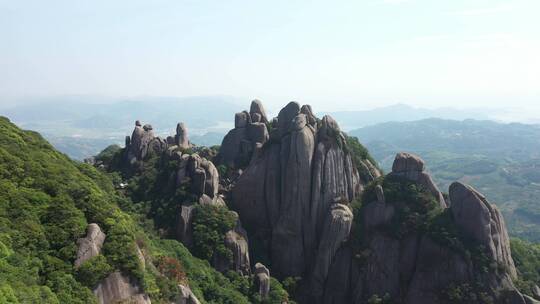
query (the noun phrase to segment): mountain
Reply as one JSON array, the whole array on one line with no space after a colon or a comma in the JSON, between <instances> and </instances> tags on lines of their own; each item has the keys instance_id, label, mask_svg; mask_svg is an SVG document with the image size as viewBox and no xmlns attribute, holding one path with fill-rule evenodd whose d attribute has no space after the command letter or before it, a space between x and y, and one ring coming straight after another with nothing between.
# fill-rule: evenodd
<instances>
[{"instance_id":1,"label":"mountain","mask_svg":"<svg viewBox=\"0 0 540 304\"><path fill-rule=\"evenodd\" d=\"M75 162L58 152L37 133L21 130L4 118L0 119L0 226L0 303L189 303L480 303L537 304L540 300L538 246L518 239L510 241L504 219L499 209L477 190L463 182L453 182L445 193L437 186L424 160L413 154L400 152L395 155L391 171L385 176L368 151L357 139L342 132L337 122L330 116L316 117L310 106L290 102L272 120L268 117L261 102L255 99L248 110L234 114L234 128L227 133L220 146L204 147L191 144L188 126L180 121L171 135L162 137L155 133L152 125L136 119L131 136L125 137L124 146L112 145L84 163Z\"/></svg>"},{"instance_id":2,"label":"mountain","mask_svg":"<svg viewBox=\"0 0 540 304\"><path fill-rule=\"evenodd\" d=\"M435 119L427 119L413 122L393 122L380 124L351 131L350 134L356 136L363 142L385 170L390 170L395 152L406 151L417 154L430 163L430 171L441 188L447 188L453 181L457 180L469 183L484 193L490 201L495 202L501 209L508 223L511 235L535 241L540 241L540 206L537 199L540 195L540 178L539 174L540 160L540 125L504 124L489 121L467 120L462 121Z\"/></svg>"},{"instance_id":3,"label":"mountain","mask_svg":"<svg viewBox=\"0 0 540 304\"><path fill-rule=\"evenodd\" d=\"M154 221L162 236L179 240L195 254L223 273L232 270L244 277L256 274L260 293L263 297L268 274L276 276L294 299L300 303L533 303L538 280L534 274L538 269L533 257L526 252L535 246L525 242L510 242L502 213L479 192L463 182L452 183L446 195L438 188L422 159L407 153L398 153L394 158L391 172L384 176L366 149L353 137L347 136L331 116L316 118L310 106L292 102L286 105L273 120L267 117L261 102L254 100L248 110L236 114L234 128L229 131L219 147L208 148L191 146L185 124L179 122L176 132L164 138L155 135L150 125L137 122L124 148L114 148L95 157L95 165L114 174L121 174L128 195L138 210ZM197 217L204 205L233 210L238 216L235 224L227 220L227 213L217 213L218 222L206 219L216 211ZM511 243L519 247L514 261ZM211 234L208 228L224 226Z\"/></svg>"},{"instance_id":4,"label":"mountain","mask_svg":"<svg viewBox=\"0 0 540 304\"><path fill-rule=\"evenodd\" d=\"M361 111L349 111L327 112L321 113L330 115L340 122L343 129L347 131L358 128L386 122L397 122L412 121L430 118L435 118L461 120L474 118L482 120L493 119L490 112L484 109L458 110L460 109L446 108L430 109L414 107L404 104L397 104L388 106Z\"/></svg>"}]
</instances>

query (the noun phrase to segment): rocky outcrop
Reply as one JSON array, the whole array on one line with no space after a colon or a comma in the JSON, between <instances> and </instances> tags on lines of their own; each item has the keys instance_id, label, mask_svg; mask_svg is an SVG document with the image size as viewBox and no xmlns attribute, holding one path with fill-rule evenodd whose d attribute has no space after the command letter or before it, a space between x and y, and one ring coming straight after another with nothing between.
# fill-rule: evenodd
<instances>
[{"instance_id":1,"label":"rocky outcrop","mask_svg":"<svg viewBox=\"0 0 540 304\"><path fill-rule=\"evenodd\" d=\"M180 284L181 285L178 285L180 292L178 299L173 303L176 304L200 304L200 302L190 289L189 286L185 286Z\"/></svg>"},{"instance_id":2,"label":"rocky outcrop","mask_svg":"<svg viewBox=\"0 0 540 304\"><path fill-rule=\"evenodd\" d=\"M176 182L177 186L181 186L185 181L189 181L191 191L199 196L206 195L213 199L217 196L219 185L219 174L214 164L210 161L201 157L197 154L181 154L181 152L176 150L173 153L176 157L178 163L178 167L176 175Z\"/></svg>"},{"instance_id":3,"label":"rocky outcrop","mask_svg":"<svg viewBox=\"0 0 540 304\"><path fill-rule=\"evenodd\" d=\"M409 153L401 152L396 155L392 168L392 175L403 177L407 179L423 186L432 193L439 203L442 208L446 207L446 203L443 196L429 174L425 170L425 165L423 160L417 156Z\"/></svg>"},{"instance_id":4,"label":"rocky outcrop","mask_svg":"<svg viewBox=\"0 0 540 304\"><path fill-rule=\"evenodd\" d=\"M224 239L225 247L231 251L233 255L231 261L224 257L215 257L218 259L213 263L217 269L223 272L228 270L232 270L242 275L251 275L248 241L248 235L241 225L239 218L234 228L234 229L227 232ZM236 216L238 218L237 213Z\"/></svg>"},{"instance_id":5,"label":"rocky outcrop","mask_svg":"<svg viewBox=\"0 0 540 304\"><path fill-rule=\"evenodd\" d=\"M254 279L255 285L258 291L258 292L262 299L266 299L268 297L270 290L270 273L267 267L260 263L256 263L254 269Z\"/></svg>"},{"instance_id":6,"label":"rocky outcrop","mask_svg":"<svg viewBox=\"0 0 540 304\"><path fill-rule=\"evenodd\" d=\"M182 149L186 149L190 148L189 138L188 135L188 131L186 125L183 123L178 123L176 129L175 141L174 142L178 147Z\"/></svg>"},{"instance_id":7,"label":"rocky outcrop","mask_svg":"<svg viewBox=\"0 0 540 304\"><path fill-rule=\"evenodd\" d=\"M329 115L320 120L314 116L311 107L307 105L301 106L295 102L290 102L279 112L278 117L269 122L270 129L269 140L257 148L250 161L249 165L238 179L232 190L231 207L239 213L243 223L248 227L253 227L253 233L269 244L267 249L272 259L272 271L279 276L306 276L307 272L312 272L323 235L326 216L331 213L331 206L336 203L347 204L358 196L362 188L359 176L350 154L346 148L346 140L337 123ZM223 151L228 151L228 139L224 139L222 146ZM326 264L333 262L330 256ZM329 255L336 254L334 249Z\"/></svg>"},{"instance_id":8,"label":"rocky outcrop","mask_svg":"<svg viewBox=\"0 0 540 304\"><path fill-rule=\"evenodd\" d=\"M268 120L263 106L261 101L257 99L256 99L252 101L250 108L250 114L252 122L257 122L268 123Z\"/></svg>"},{"instance_id":9,"label":"rocky outcrop","mask_svg":"<svg viewBox=\"0 0 540 304\"><path fill-rule=\"evenodd\" d=\"M257 144L263 145L269 139L269 135L267 127L268 120L262 103L258 100L253 100L251 104L249 112L245 111L235 114L235 128L230 131L224 138L217 157L218 162L234 168L241 168L248 165L256 148Z\"/></svg>"},{"instance_id":10,"label":"rocky outcrop","mask_svg":"<svg viewBox=\"0 0 540 304\"><path fill-rule=\"evenodd\" d=\"M134 129L131 136L132 137L126 136L125 141L125 150L124 159L126 168L135 166L137 162L143 161L151 154L159 155L168 149L169 145L171 144L169 139L164 139L154 136L153 127L149 124L142 126L140 122L136 121Z\"/></svg>"},{"instance_id":11,"label":"rocky outcrop","mask_svg":"<svg viewBox=\"0 0 540 304\"><path fill-rule=\"evenodd\" d=\"M312 292L312 296L316 299L320 299L323 297L325 284L330 268L338 250L349 237L353 219L353 214L348 206L341 204L332 205L329 213L326 218L314 265L314 269L311 276L312 284L311 288Z\"/></svg>"},{"instance_id":12,"label":"rocky outcrop","mask_svg":"<svg viewBox=\"0 0 540 304\"><path fill-rule=\"evenodd\" d=\"M497 207L489 203L484 196L470 186L458 182L454 182L449 189L449 195L451 203L451 208L457 227L469 237L485 248L487 254L491 259L504 266L511 278L516 279L517 273L511 255L509 238L504 220L500 212Z\"/></svg>"},{"instance_id":13,"label":"rocky outcrop","mask_svg":"<svg viewBox=\"0 0 540 304\"><path fill-rule=\"evenodd\" d=\"M191 248L193 241L193 228L192 226L194 209L195 205L184 205L180 207L180 211L178 215L176 229L176 233L177 239L183 243L186 247Z\"/></svg>"},{"instance_id":14,"label":"rocky outcrop","mask_svg":"<svg viewBox=\"0 0 540 304\"><path fill-rule=\"evenodd\" d=\"M77 256L74 264L77 269L82 263L83 263L91 258L96 256L100 254L106 235L103 233L98 225L94 223L88 225L87 229L87 233L86 237L78 239L77 242L78 248L77 252Z\"/></svg>"},{"instance_id":15,"label":"rocky outcrop","mask_svg":"<svg viewBox=\"0 0 540 304\"><path fill-rule=\"evenodd\" d=\"M149 297L143 293L139 286L132 280L119 272L113 272L96 287L93 292L96 297L99 304L122 303L145 304L150 304L151 302Z\"/></svg>"}]
</instances>

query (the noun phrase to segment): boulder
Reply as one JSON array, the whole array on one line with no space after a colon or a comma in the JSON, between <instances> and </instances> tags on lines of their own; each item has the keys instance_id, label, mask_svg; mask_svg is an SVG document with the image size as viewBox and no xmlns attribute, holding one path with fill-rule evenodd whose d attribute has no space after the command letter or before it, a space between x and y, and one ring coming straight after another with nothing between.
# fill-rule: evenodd
<instances>
[{"instance_id":1,"label":"boulder","mask_svg":"<svg viewBox=\"0 0 540 304\"><path fill-rule=\"evenodd\" d=\"M179 296L177 299L174 303L175 304L200 304L200 302L194 294L189 287L190 286L179 284L181 285L178 285L180 292Z\"/></svg>"},{"instance_id":2,"label":"boulder","mask_svg":"<svg viewBox=\"0 0 540 304\"><path fill-rule=\"evenodd\" d=\"M86 237L78 239L77 242L78 248L77 252L77 256L74 264L76 269L83 263L91 258L96 256L100 254L106 235L103 233L98 225L94 223L92 223L87 226L87 233Z\"/></svg>"},{"instance_id":3,"label":"boulder","mask_svg":"<svg viewBox=\"0 0 540 304\"><path fill-rule=\"evenodd\" d=\"M265 124L261 122L254 122L256 123L252 123L247 126L247 138L253 143L261 143L263 144L268 140L269 136L267 129Z\"/></svg>"},{"instance_id":4,"label":"boulder","mask_svg":"<svg viewBox=\"0 0 540 304\"><path fill-rule=\"evenodd\" d=\"M306 264L304 246L300 240L304 237L304 233L312 235L312 231L304 231L304 226L308 220L303 218L310 208L311 202L311 185L312 161L315 145L315 136L312 129L305 126L301 130L297 128L282 138L280 155L281 167L281 192L280 215L272 234L272 260L276 262L274 268L277 273L287 276L300 276L304 272ZM290 103L292 109L300 107L295 103ZM286 116L289 112L281 110L280 115ZM294 117L288 125L289 129L293 123Z\"/></svg>"},{"instance_id":5,"label":"boulder","mask_svg":"<svg viewBox=\"0 0 540 304\"><path fill-rule=\"evenodd\" d=\"M245 128L250 122L251 124L251 118L250 114L246 111L242 111L244 112L236 113L235 116L235 128Z\"/></svg>"},{"instance_id":6,"label":"boulder","mask_svg":"<svg viewBox=\"0 0 540 304\"><path fill-rule=\"evenodd\" d=\"M241 150L241 143L247 139L247 128L243 127L241 128L237 128L230 130L224 138L221 145L219 150L218 157L219 163L226 165L230 167L237 168L241 167L241 164L246 163L245 160L248 157Z\"/></svg>"},{"instance_id":7,"label":"boulder","mask_svg":"<svg viewBox=\"0 0 540 304\"><path fill-rule=\"evenodd\" d=\"M260 119L256 121L258 122L267 123L268 121L264 108L261 101L257 99L256 99L251 102L250 108L250 112L252 119L255 114L256 117L260 115Z\"/></svg>"},{"instance_id":8,"label":"boulder","mask_svg":"<svg viewBox=\"0 0 540 304\"><path fill-rule=\"evenodd\" d=\"M93 292L96 297L99 304L121 303L144 304L151 304L150 298L142 292L142 288L139 287L132 278L125 276L119 272L114 272L100 282Z\"/></svg>"},{"instance_id":9,"label":"boulder","mask_svg":"<svg viewBox=\"0 0 540 304\"><path fill-rule=\"evenodd\" d=\"M433 181L430 175L425 170L425 165L423 160L417 156L409 153L401 152L396 155L392 168L391 175L405 178L423 186L429 191L430 191L439 203L440 207L444 208L448 207L441 192Z\"/></svg>"}]
</instances>

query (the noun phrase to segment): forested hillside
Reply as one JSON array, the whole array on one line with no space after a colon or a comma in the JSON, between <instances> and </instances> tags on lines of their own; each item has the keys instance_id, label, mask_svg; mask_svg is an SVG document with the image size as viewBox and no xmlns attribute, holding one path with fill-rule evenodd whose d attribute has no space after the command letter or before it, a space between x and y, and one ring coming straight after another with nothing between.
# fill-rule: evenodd
<instances>
[{"instance_id":1,"label":"forested hillside","mask_svg":"<svg viewBox=\"0 0 540 304\"><path fill-rule=\"evenodd\" d=\"M169 303L180 300L185 294L181 290L188 286L201 303L246 303L253 302L255 292L249 279L236 276L232 274L228 277L214 270L207 261L196 258L178 241L159 238L151 221L136 211L130 199L117 190L110 177L90 165L75 162L58 152L37 133L30 131L22 131L2 116L0 120L0 303L93 303L97 301L93 293L99 285L117 271L128 280L137 292L148 295L153 303ZM106 235L101 253L75 268L74 263L78 256L78 239L83 238L89 223L97 223ZM287 296L282 290L280 296Z\"/></svg>"}]
</instances>

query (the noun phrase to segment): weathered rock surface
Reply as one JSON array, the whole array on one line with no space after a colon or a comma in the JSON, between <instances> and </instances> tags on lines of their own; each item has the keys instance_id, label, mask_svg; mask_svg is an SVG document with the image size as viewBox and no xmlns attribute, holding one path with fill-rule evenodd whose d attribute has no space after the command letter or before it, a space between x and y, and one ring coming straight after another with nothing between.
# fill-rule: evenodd
<instances>
[{"instance_id":1,"label":"weathered rock surface","mask_svg":"<svg viewBox=\"0 0 540 304\"><path fill-rule=\"evenodd\" d=\"M306 105L301 107L297 102L291 102L279 112L277 119L269 121L272 131L265 143L257 147L249 164L232 189L231 207L239 212L242 222L248 227L254 227L255 233L269 243L268 251L272 259L272 271L279 276L305 276L307 272L312 272L323 231L325 217L330 213L331 205L340 202L347 203L357 197L362 189L357 171L352 162L351 155L344 149L345 139L336 122L330 117L324 117L319 124L310 107ZM225 138L222 145L223 154L234 148L228 147L229 139Z\"/></svg>"},{"instance_id":2,"label":"weathered rock surface","mask_svg":"<svg viewBox=\"0 0 540 304\"><path fill-rule=\"evenodd\" d=\"M250 114L253 122L253 117L256 116L260 118L255 121L258 122L267 123L268 121L264 108L261 101L257 99L253 100L250 106Z\"/></svg>"},{"instance_id":3,"label":"weathered rock surface","mask_svg":"<svg viewBox=\"0 0 540 304\"><path fill-rule=\"evenodd\" d=\"M180 212L178 216L177 223L177 229L176 233L178 240L182 242L187 248L191 247L193 240L193 230L192 226L193 218L194 205L185 205L180 207Z\"/></svg>"},{"instance_id":4,"label":"weathered rock surface","mask_svg":"<svg viewBox=\"0 0 540 304\"><path fill-rule=\"evenodd\" d=\"M496 206L490 204L485 197L470 186L456 182L450 185L449 193L451 204L451 209L458 227L468 236L472 238L485 248L488 256L505 267L512 280L518 276L511 255L509 238L504 220L501 213Z\"/></svg>"},{"instance_id":5,"label":"weathered rock surface","mask_svg":"<svg viewBox=\"0 0 540 304\"><path fill-rule=\"evenodd\" d=\"M423 160L417 156L409 153L402 152L397 154L392 167L392 175L403 177L407 179L422 185L433 194L433 195L438 201L441 207L445 208L447 205L442 194L436 185L433 181L431 177L425 170L425 165Z\"/></svg>"},{"instance_id":6,"label":"weathered rock surface","mask_svg":"<svg viewBox=\"0 0 540 304\"><path fill-rule=\"evenodd\" d=\"M176 128L175 143L176 145L182 149L186 149L190 148L189 138L188 135L188 131L186 125L183 123L178 123Z\"/></svg>"},{"instance_id":7,"label":"weathered rock surface","mask_svg":"<svg viewBox=\"0 0 540 304\"><path fill-rule=\"evenodd\" d=\"M78 248L77 252L77 256L74 264L76 268L89 259L96 256L100 254L106 235L103 233L98 225L94 223L88 225L87 229L87 233L86 237L78 239L77 242Z\"/></svg>"},{"instance_id":8,"label":"weathered rock surface","mask_svg":"<svg viewBox=\"0 0 540 304\"><path fill-rule=\"evenodd\" d=\"M315 298L322 298L324 294L324 288L327 277L334 258L338 250L349 237L353 219L353 214L348 206L341 204L332 205L329 213L326 218L314 265L314 269L311 276L312 284L311 288L312 294Z\"/></svg>"},{"instance_id":9,"label":"weathered rock surface","mask_svg":"<svg viewBox=\"0 0 540 304\"><path fill-rule=\"evenodd\" d=\"M245 111L235 114L235 128L229 131L224 138L218 154L216 158L219 164L224 164L233 168L242 168L247 166L253 158L253 154L257 149L257 145L263 145L270 137L267 127L268 120L262 104L259 100L253 100L251 104L249 112Z\"/></svg>"},{"instance_id":10,"label":"weathered rock surface","mask_svg":"<svg viewBox=\"0 0 540 304\"><path fill-rule=\"evenodd\" d=\"M240 274L245 275L251 275L249 254L248 239L247 233L242 227L239 218L233 230L228 231L225 235L225 246L233 253L233 257L231 262L226 261L224 262L219 262L216 264L223 265L221 271L232 270Z\"/></svg>"},{"instance_id":11,"label":"weathered rock surface","mask_svg":"<svg viewBox=\"0 0 540 304\"><path fill-rule=\"evenodd\" d=\"M118 272L113 272L96 287L93 292L97 299L99 304L123 303L144 304L150 304L151 302L149 297L143 293L141 289L134 281Z\"/></svg>"},{"instance_id":12,"label":"weathered rock surface","mask_svg":"<svg viewBox=\"0 0 540 304\"><path fill-rule=\"evenodd\" d=\"M173 303L176 304L200 304L200 302L190 289L189 286L180 285L178 285L180 292L178 299Z\"/></svg>"},{"instance_id":13,"label":"weathered rock surface","mask_svg":"<svg viewBox=\"0 0 540 304\"><path fill-rule=\"evenodd\" d=\"M258 289L258 292L260 296L264 299L268 297L270 290L270 273L268 269L264 265L260 263L256 263L254 269L254 277L255 285Z\"/></svg>"}]
</instances>

